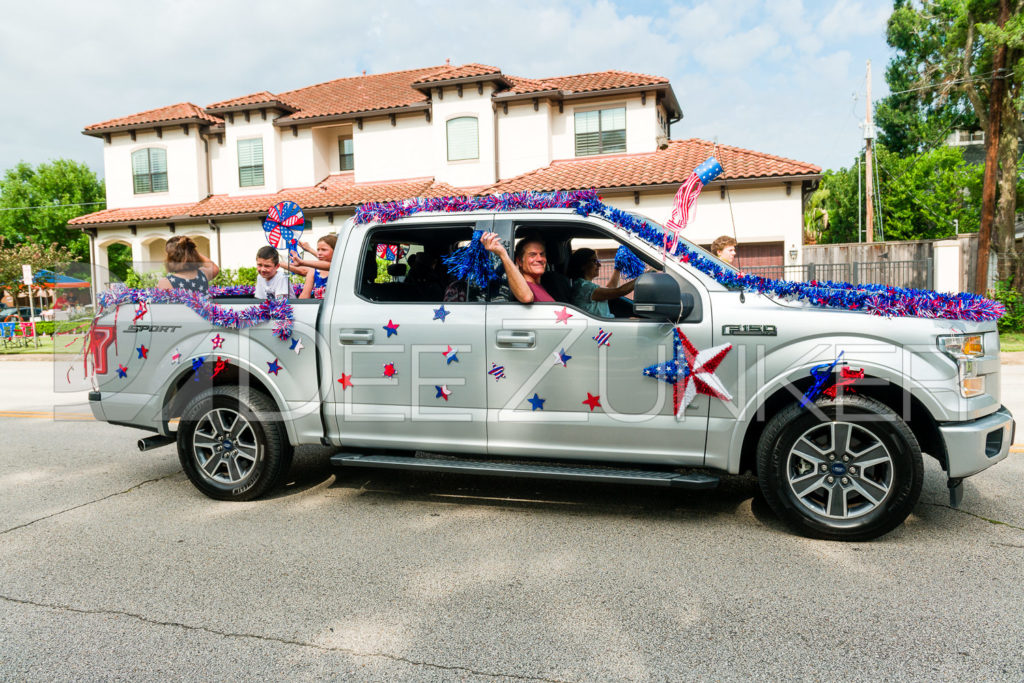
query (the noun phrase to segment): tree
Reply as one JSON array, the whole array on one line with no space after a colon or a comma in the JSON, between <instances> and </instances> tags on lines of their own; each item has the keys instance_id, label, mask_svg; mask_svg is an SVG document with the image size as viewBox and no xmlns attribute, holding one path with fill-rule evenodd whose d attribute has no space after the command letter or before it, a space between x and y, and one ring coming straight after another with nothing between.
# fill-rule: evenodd
<instances>
[{"instance_id":1,"label":"tree","mask_svg":"<svg viewBox=\"0 0 1024 683\"><path fill-rule=\"evenodd\" d=\"M59 159L48 163L42 163L36 168L23 162L5 172L0 181L0 210L0 231L0 235L6 237L10 245L31 242L39 244L57 244L67 247L78 257L88 258L88 238L80 231L66 229L68 221L78 216L102 209L105 196L105 186L85 164L69 160Z\"/></svg>"},{"instance_id":2,"label":"tree","mask_svg":"<svg viewBox=\"0 0 1024 683\"><path fill-rule=\"evenodd\" d=\"M954 236L959 228L960 232L976 231L979 223L982 167L965 162L962 149L953 147L941 147L919 154L901 155L877 145L875 149L879 180L878 192L881 208L880 214L885 240L940 239ZM824 243L858 242L858 197L857 166L855 162L851 167L825 173L819 187L808 201L805 211L805 227L819 233L818 241ZM827 224L823 224L822 216L827 216Z\"/></svg>"},{"instance_id":3,"label":"tree","mask_svg":"<svg viewBox=\"0 0 1024 683\"><path fill-rule=\"evenodd\" d=\"M915 89L916 97L908 98L906 93L886 100L882 120L886 140L905 153L907 146L924 145L929 131L940 131L945 126L958 126L958 116L972 114L983 130L999 130L998 136L986 134L986 150L992 149L998 167L994 169L996 210L992 229L994 250L1008 257L1001 262L1000 278L1005 278L1019 271L1020 257L1015 248L1014 229L1017 201L1018 169L1018 140L1024 133L1021 116L1024 111L1024 14L1024 0L923 0L913 4L907 0L897 0L888 24L887 41L898 51L886 76L893 74L893 91ZM990 101L993 90L1004 90L999 102ZM1001 4L1009 11L1009 19L1001 23ZM999 59L1004 59L1004 69L993 69ZM993 110L999 114L989 119Z\"/></svg>"},{"instance_id":4,"label":"tree","mask_svg":"<svg viewBox=\"0 0 1024 683\"><path fill-rule=\"evenodd\" d=\"M22 266L26 264L32 266L34 272L41 269L62 270L60 266L79 259L66 247L54 244L47 246L42 245L37 242L23 242L16 244L9 243L5 237L0 236L0 291L9 290L15 298L22 286Z\"/></svg>"}]
</instances>

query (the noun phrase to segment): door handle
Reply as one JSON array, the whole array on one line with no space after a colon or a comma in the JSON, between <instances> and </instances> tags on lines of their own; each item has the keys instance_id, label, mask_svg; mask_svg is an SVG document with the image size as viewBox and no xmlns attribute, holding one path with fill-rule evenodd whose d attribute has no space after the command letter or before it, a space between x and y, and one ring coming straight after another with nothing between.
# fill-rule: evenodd
<instances>
[{"instance_id":1,"label":"door handle","mask_svg":"<svg viewBox=\"0 0 1024 683\"><path fill-rule=\"evenodd\" d=\"M497 332L496 337L496 343L498 347L521 348L533 348L536 344L536 335L534 331L516 330L502 330Z\"/></svg>"},{"instance_id":2,"label":"door handle","mask_svg":"<svg viewBox=\"0 0 1024 683\"><path fill-rule=\"evenodd\" d=\"M374 334L373 330L367 329L348 329L346 330L341 330L339 334L339 343L344 344L369 344L373 342L374 338Z\"/></svg>"}]
</instances>

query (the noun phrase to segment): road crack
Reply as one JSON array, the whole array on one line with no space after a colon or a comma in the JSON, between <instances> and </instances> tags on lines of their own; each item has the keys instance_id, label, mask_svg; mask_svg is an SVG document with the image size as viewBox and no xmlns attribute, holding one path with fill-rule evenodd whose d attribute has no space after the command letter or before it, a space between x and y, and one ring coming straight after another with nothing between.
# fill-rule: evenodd
<instances>
[{"instance_id":1,"label":"road crack","mask_svg":"<svg viewBox=\"0 0 1024 683\"><path fill-rule=\"evenodd\" d=\"M928 502L922 501L922 504L943 508L979 519L995 525L1002 525L1020 531L1024 531L1024 528L1010 523L985 517L960 508L953 507L947 504Z\"/></svg>"},{"instance_id":2,"label":"road crack","mask_svg":"<svg viewBox=\"0 0 1024 683\"><path fill-rule=\"evenodd\" d=\"M255 639L260 641L313 649L324 652L347 654L356 657L376 657L407 664L445 671L449 671L496 678L505 678L526 681L538 681L542 683L569 683L564 679L557 679L478 670L470 667L446 665L404 657L382 652L362 652L350 648L324 645L292 639L258 634L229 632L202 626L196 626L183 623L152 619L140 614L114 609L88 609L52 603L46 603L0 594L0 600L16 604L63 612L67 612L86 615L121 616L155 626L178 628L193 632L204 633L229 638Z\"/></svg>"},{"instance_id":3,"label":"road crack","mask_svg":"<svg viewBox=\"0 0 1024 683\"><path fill-rule=\"evenodd\" d=\"M34 524L102 501L129 493L138 489L148 484L158 482L181 473L181 469L177 471L164 476L146 480L132 486L122 491L112 493L102 497L67 508L1 531L0 536L30 526Z\"/></svg>"}]
</instances>

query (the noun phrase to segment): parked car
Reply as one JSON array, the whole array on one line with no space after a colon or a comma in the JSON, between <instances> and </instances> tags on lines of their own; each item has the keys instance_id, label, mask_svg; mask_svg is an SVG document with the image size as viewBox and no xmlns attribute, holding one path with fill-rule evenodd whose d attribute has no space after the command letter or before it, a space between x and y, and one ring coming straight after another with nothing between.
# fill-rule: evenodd
<instances>
[{"instance_id":1,"label":"parked car","mask_svg":"<svg viewBox=\"0 0 1024 683\"><path fill-rule=\"evenodd\" d=\"M8 307L0 310L0 321L22 321L27 322L40 319L44 310L37 307L33 308L28 306L20 307Z\"/></svg>"},{"instance_id":2,"label":"parked car","mask_svg":"<svg viewBox=\"0 0 1024 683\"><path fill-rule=\"evenodd\" d=\"M331 461L340 467L390 468L704 489L716 486L720 477L753 471L769 504L792 529L812 537L841 540L872 539L900 525L918 502L924 480L923 452L936 459L945 472L953 505L959 505L963 480L1006 458L1013 440L1014 418L1000 402L999 339L995 322L877 316L736 290L690 260L666 259L654 243L602 216L563 210L480 211L455 214L423 213L384 223L347 221L340 231L324 298L265 302L224 296L202 312L187 300L138 306L128 297L100 312L92 329L93 390L88 397L96 419L157 432L138 443L141 450L176 442L182 468L199 491L218 500L248 500L265 494L286 478L295 446L314 444L335 447ZM398 244L411 253L445 254L472 241L474 231L496 232L507 247L531 232L545 241L553 303L520 304L491 289L456 281L378 281L376 254ZM646 264L631 299L614 300L610 317L599 317L554 294L572 250L585 246L603 252L626 246ZM818 377L836 392L803 401ZM232 317L259 325L217 326ZM255 318L275 310L285 318ZM839 392L839 377L852 387Z\"/></svg>"}]
</instances>

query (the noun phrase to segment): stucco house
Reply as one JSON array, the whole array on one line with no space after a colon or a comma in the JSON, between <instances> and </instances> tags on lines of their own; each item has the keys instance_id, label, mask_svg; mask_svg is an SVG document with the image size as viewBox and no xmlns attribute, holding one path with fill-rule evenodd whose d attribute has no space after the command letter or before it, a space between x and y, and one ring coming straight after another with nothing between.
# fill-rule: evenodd
<instances>
[{"instance_id":1,"label":"stucco house","mask_svg":"<svg viewBox=\"0 0 1024 683\"><path fill-rule=\"evenodd\" d=\"M821 176L817 165L697 139L669 140L669 126L684 116L669 81L663 77L613 71L534 79L508 75L492 65L442 65L402 71L349 77L281 93L259 92L200 107L186 102L89 125L82 133L103 140L108 209L71 220L68 228L86 230L91 237L93 281L106 285L107 248L116 243L130 245L137 270L160 269L166 240L176 233L191 236L209 257L227 269L253 265L255 250L267 243L260 225L269 207L285 199L299 203L307 217L307 241L333 231L362 203L425 196L596 188L607 203L665 222L678 186L702 160L714 153L725 167L724 175L705 188L686 236L697 244L708 244L720 234L737 234L742 266L799 264L804 197Z\"/></svg>"}]
</instances>

